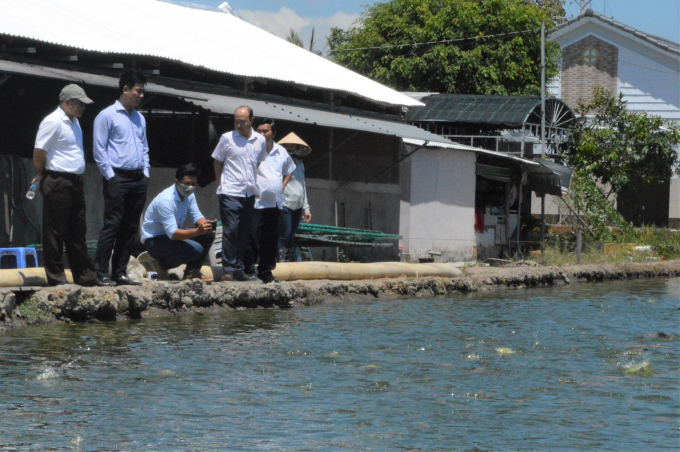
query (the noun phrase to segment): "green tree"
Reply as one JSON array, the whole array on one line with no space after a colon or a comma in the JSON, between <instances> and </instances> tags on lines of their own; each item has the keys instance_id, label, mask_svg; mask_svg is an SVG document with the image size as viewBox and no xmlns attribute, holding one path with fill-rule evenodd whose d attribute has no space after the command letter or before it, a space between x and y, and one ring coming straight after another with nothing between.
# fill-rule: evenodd
<instances>
[{"instance_id":1,"label":"green tree","mask_svg":"<svg viewBox=\"0 0 680 452\"><path fill-rule=\"evenodd\" d=\"M675 149L680 143L680 129L676 124L668 122L658 116L651 115L644 111L628 111L622 93L617 97L598 85L593 91L593 99L587 104L581 104L576 108L577 118L568 140L561 144L558 150L558 157L570 167L597 180L602 185L608 185L609 189L606 195L616 194L631 184L666 183L671 178L674 166L678 165L679 157Z\"/></svg>"},{"instance_id":2,"label":"green tree","mask_svg":"<svg viewBox=\"0 0 680 452\"><path fill-rule=\"evenodd\" d=\"M304 42L300 36L299 32L291 28L288 35L286 39L289 42L302 48L305 48ZM311 33L308 50L313 53L320 54L320 52L314 50L315 40L315 28L312 28Z\"/></svg>"},{"instance_id":3,"label":"green tree","mask_svg":"<svg viewBox=\"0 0 680 452\"><path fill-rule=\"evenodd\" d=\"M448 93L516 95L540 93L540 27L543 20L548 31L564 19L563 0L392 0L371 5L353 26L346 30L333 28L328 39L329 55L335 62L401 91L424 91ZM546 43L546 72L548 81L559 72L559 45ZM452 41L427 44L434 41Z\"/></svg>"},{"instance_id":4,"label":"green tree","mask_svg":"<svg viewBox=\"0 0 680 452\"><path fill-rule=\"evenodd\" d=\"M679 157L674 149L680 142L680 128L644 111L638 112L628 111L622 95L616 96L599 86L594 89L591 102L579 105L576 110L578 116L567 141L560 145L554 158L565 163L575 171L570 190L570 198L574 207L585 216L599 239L603 241L617 240L608 227L614 227L629 239L637 234L614 207L611 194L618 194L627 189L630 198L632 187L639 187L646 184L667 183L672 175L673 168L678 162ZM628 200L638 207L642 201L633 189L633 198Z\"/></svg>"}]
</instances>

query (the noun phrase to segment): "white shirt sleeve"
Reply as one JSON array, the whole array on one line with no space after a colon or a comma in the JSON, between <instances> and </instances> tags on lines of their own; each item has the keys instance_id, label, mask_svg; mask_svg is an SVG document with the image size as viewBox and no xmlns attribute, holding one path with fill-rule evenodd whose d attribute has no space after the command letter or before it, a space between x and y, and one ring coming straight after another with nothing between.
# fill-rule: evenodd
<instances>
[{"instance_id":1,"label":"white shirt sleeve","mask_svg":"<svg viewBox=\"0 0 680 452\"><path fill-rule=\"evenodd\" d=\"M283 176L286 176L292 173L296 168L296 166L291 157L290 157L286 152L283 166L282 171Z\"/></svg>"},{"instance_id":2,"label":"white shirt sleeve","mask_svg":"<svg viewBox=\"0 0 680 452\"><path fill-rule=\"evenodd\" d=\"M35 148L41 149L48 151L58 139L60 134L60 128L58 123L50 119L45 118L40 124L35 143Z\"/></svg>"},{"instance_id":3,"label":"white shirt sleeve","mask_svg":"<svg viewBox=\"0 0 680 452\"><path fill-rule=\"evenodd\" d=\"M226 157L227 150L228 144L226 137L222 135L213 153L212 154L212 158L218 161L223 162L225 161Z\"/></svg>"},{"instance_id":4,"label":"white shirt sleeve","mask_svg":"<svg viewBox=\"0 0 680 452\"><path fill-rule=\"evenodd\" d=\"M257 160L257 166L258 166L267 159L268 155L267 151L266 150L266 141L263 137L259 144L261 144L260 152L259 152Z\"/></svg>"}]
</instances>

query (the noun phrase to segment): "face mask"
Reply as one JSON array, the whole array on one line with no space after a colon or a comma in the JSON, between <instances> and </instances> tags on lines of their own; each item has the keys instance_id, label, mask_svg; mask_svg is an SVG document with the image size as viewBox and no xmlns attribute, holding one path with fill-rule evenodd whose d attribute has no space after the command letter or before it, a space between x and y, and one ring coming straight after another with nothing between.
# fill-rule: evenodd
<instances>
[{"instance_id":1,"label":"face mask","mask_svg":"<svg viewBox=\"0 0 680 452\"><path fill-rule=\"evenodd\" d=\"M182 196L187 197L194 193L196 188L195 186L183 184L179 184L179 192Z\"/></svg>"}]
</instances>

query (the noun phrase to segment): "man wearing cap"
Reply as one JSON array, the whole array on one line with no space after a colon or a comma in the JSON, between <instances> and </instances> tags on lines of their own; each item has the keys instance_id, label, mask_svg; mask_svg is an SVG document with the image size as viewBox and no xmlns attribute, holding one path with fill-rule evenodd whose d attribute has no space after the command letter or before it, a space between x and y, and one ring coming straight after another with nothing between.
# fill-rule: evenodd
<instances>
[{"instance_id":1,"label":"man wearing cap","mask_svg":"<svg viewBox=\"0 0 680 452\"><path fill-rule=\"evenodd\" d=\"M112 105L100 112L94 123L94 158L103 177L104 211L104 224L100 233L95 258L95 268L100 279L109 281L109 261L111 262L110 277L118 285L140 285L141 283L131 281L126 275L127 267L138 230L140 218L145 204L149 173L149 158L145 118L136 109L144 98L146 80L143 74L133 70L127 70L121 74L119 81L119 99Z\"/></svg>"},{"instance_id":2,"label":"man wearing cap","mask_svg":"<svg viewBox=\"0 0 680 452\"><path fill-rule=\"evenodd\" d=\"M223 281L258 281L257 277L245 274L243 261L246 245L250 234L255 198L259 193L256 183L256 172L258 167L267 157L265 137L251 129L254 118L252 109L246 105L235 110L234 119L235 130L222 135L213 153L215 175L218 185L217 193L220 200L220 213L222 224L222 264L224 272Z\"/></svg>"},{"instance_id":3,"label":"man wearing cap","mask_svg":"<svg viewBox=\"0 0 680 452\"><path fill-rule=\"evenodd\" d=\"M72 273L74 282L84 286L107 286L112 284L98 280L92 261L88 258L86 242L86 210L82 176L85 170L82 131L77 118L81 117L87 104L94 103L86 95L83 89L77 85L72 84L63 88L59 96L60 106L41 122L34 147L33 159L35 168L38 174L32 182L40 182L40 192L43 197L43 256L45 271L49 285L57 285L68 284L62 262L62 252L64 245Z\"/></svg>"},{"instance_id":4,"label":"man wearing cap","mask_svg":"<svg viewBox=\"0 0 680 452\"><path fill-rule=\"evenodd\" d=\"M289 181L295 168L293 161L285 149L277 144L274 140L276 133L276 122L268 118L258 122L257 131L266 138L266 150L268 155L265 161L258 170L257 185L260 193L255 203L254 209L252 231L245 254L244 261L246 274L255 274L255 262L259 259L259 263L257 267L257 276L264 283L278 282L271 272L276 268L279 234L280 211L283 201L283 188Z\"/></svg>"}]
</instances>

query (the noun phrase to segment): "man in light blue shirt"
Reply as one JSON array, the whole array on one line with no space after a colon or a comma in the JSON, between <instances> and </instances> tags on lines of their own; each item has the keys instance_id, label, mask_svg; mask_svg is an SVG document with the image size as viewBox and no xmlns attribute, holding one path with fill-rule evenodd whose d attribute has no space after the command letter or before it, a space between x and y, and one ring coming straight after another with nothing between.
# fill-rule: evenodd
<instances>
[{"instance_id":1,"label":"man in light blue shirt","mask_svg":"<svg viewBox=\"0 0 680 452\"><path fill-rule=\"evenodd\" d=\"M177 168L175 184L162 192L153 200L147 209L142 227L142 233L141 240L150 255L158 262L157 269L161 279L167 275L167 270L186 264L184 279L201 278L201 267L207 256L214 241L213 224L217 222L211 222L205 219L198 208L194 193L196 186L198 174L198 168L190 162ZM187 229L182 228L188 215L196 227Z\"/></svg>"},{"instance_id":2,"label":"man in light blue shirt","mask_svg":"<svg viewBox=\"0 0 680 452\"><path fill-rule=\"evenodd\" d=\"M105 281L109 280L109 260L111 263L111 279L119 285L139 285L126 277L127 266L138 230L139 222L146 200L149 172L149 154L145 118L136 110L144 97L146 79L140 72L128 70L121 74L119 82L119 99L112 105L102 111L96 118L94 124L94 158L103 177L104 211L104 224L100 233L95 258L95 268L100 279Z\"/></svg>"}]
</instances>

